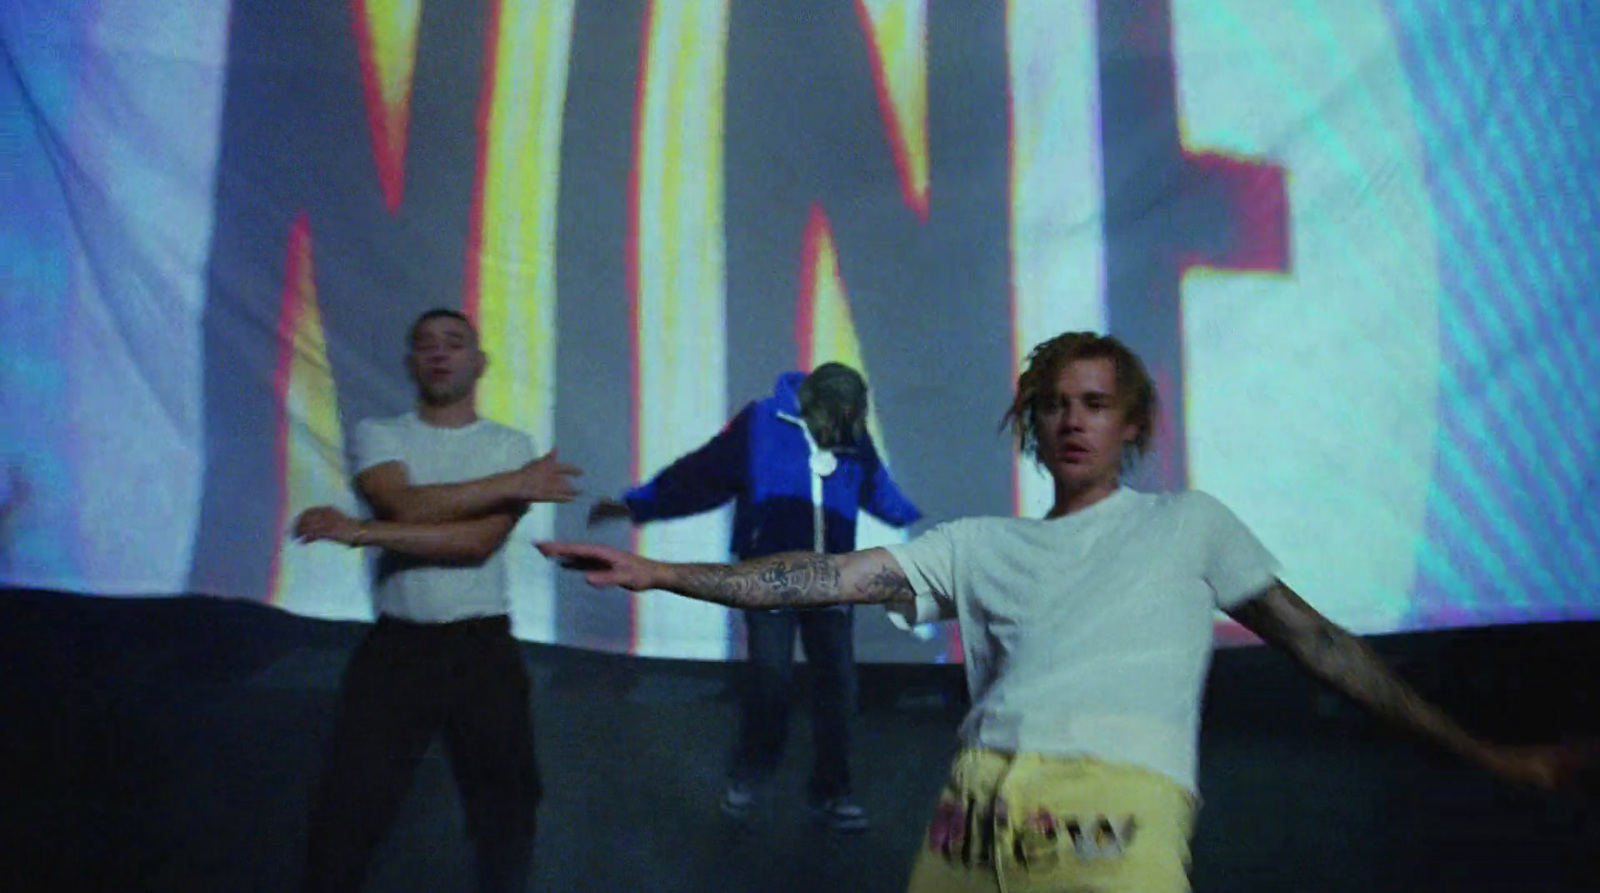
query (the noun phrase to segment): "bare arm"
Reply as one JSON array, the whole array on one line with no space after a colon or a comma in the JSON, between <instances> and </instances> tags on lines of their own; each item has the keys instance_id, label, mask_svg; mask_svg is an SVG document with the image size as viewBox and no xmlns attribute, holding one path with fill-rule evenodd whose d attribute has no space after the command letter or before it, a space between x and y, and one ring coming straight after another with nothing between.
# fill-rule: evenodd
<instances>
[{"instance_id":1,"label":"bare arm","mask_svg":"<svg viewBox=\"0 0 1600 893\"><path fill-rule=\"evenodd\" d=\"M295 534L303 542L326 540L353 546L374 546L434 562L445 563L478 564L486 560L500 548L516 524L519 514L501 512L467 520L432 523L388 521L362 521L352 518L333 508L324 506L304 511L296 521Z\"/></svg>"},{"instance_id":2,"label":"bare arm","mask_svg":"<svg viewBox=\"0 0 1600 893\"><path fill-rule=\"evenodd\" d=\"M380 463L362 472L356 479L357 485L380 519L409 523L435 523L474 519L508 511L518 511L530 502L568 502L578 494L568 478L582 473L580 468L559 462L553 451L519 468L460 483L428 485L412 485L405 464L397 461Z\"/></svg>"},{"instance_id":3,"label":"bare arm","mask_svg":"<svg viewBox=\"0 0 1600 893\"><path fill-rule=\"evenodd\" d=\"M540 551L574 569L584 570L590 583L597 586L615 585L636 591L663 589L693 598L732 607L757 609L821 607L838 604L881 604L904 607L914 602L915 594L902 568L887 550L878 548L838 555L797 552L779 554L736 564L672 564L654 561L607 547L590 544L540 543Z\"/></svg>"},{"instance_id":4,"label":"bare arm","mask_svg":"<svg viewBox=\"0 0 1600 893\"><path fill-rule=\"evenodd\" d=\"M1349 697L1374 714L1474 763L1508 775L1513 769L1507 751L1471 735L1444 712L1422 698L1357 637L1327 619L1280 581L1257 597L1230 611L1230 616L1269 643L1286 652L1315 678Z\"/></svg>"},{"instance_id":5,"label":"bare arm","mask_svg":"<svg viewBox=\"0 0 1600 893\"><path fill-rule=\"evenodd\" d=\"M666 564L656 587L694 598L740 608L805 608L851 603L867 604L910 603L915 595L900 565L887 550L878 548L838 555L794 552L760 558L736 564Z\"/></svg>"},{"instance_id":6,"label":"bare arm","mask_svg":"<svg viewBox=\"0 0 1600 893\"><path fill-rule=\"evenodd\" d=\"M427 524L377 521L360 521L361 533L359 545L374 546L435 562L477 564L487 560L501 547L515 526L517 516L507 513L499 513L467 520Z\"/></svg>"}]
</instances>

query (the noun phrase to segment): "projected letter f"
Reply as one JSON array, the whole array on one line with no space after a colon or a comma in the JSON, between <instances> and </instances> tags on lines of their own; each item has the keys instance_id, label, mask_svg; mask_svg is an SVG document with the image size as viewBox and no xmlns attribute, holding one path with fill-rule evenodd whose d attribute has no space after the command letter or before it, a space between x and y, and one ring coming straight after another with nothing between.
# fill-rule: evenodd
<instances>
[{"instance_id":1,"label":"projected letter f","mask_svg":"<svg viewBox=\"0 0 1600 893\"><path fill-rule=\"evenodd\" d=\"M1193 266L1245 271L1289 271L1288 203L1282 167L1253 161L1185 151L1180 134L1170 0L1142 0L1134 3L1101 1L1098 8L1102 140L1105 213L1107 314L1110 330L1141 355L1160 389L1163 405L1152 454L1145 468L1148 484L1165 489L1183 489L1190 482L1186 445L1182 287L1184 275Z\"/></svg>"}]
</instances>

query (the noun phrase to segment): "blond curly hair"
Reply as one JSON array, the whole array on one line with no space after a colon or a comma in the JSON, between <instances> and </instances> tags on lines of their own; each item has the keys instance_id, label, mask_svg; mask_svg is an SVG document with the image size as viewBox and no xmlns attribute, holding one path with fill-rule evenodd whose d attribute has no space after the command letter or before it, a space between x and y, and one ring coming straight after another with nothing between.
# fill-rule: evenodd
<instances>
[{"instance_id":1,"label":"blond curly hair","mask_svg":"<svg viewBox=\"0 0 1600 893\"><path fill-rule=\"evenodd\" d=\"M1081 360L1108 359L1114 367L1118 402L1127 421L1136 427L1136 437L1130 445L1136 456L1142 456L1149 447L1157 414L1158 398L1155 386L1137 355L1115 337L1090 332L1067 332L1039 344L1032 349L1024 369L1018 377L1015 396L1001 423L1002 429L1010 427L1022 452L1036 456L1038 447L1038 410L1052 397L1059 374L1071 363Z\"/></svg>"}]
</instances>

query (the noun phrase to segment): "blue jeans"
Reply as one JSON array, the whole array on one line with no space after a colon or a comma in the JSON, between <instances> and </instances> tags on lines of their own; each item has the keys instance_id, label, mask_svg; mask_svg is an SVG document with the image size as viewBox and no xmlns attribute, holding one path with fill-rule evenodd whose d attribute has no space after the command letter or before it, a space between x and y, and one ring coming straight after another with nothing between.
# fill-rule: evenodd
<instances>
[{"instance_id":1,"label":"blue jeans","mask_svg":"<svg viewBox=\"0 0 1600 893\"><path fill-rule=\"evenodd\" d=\"M856 709L857 683L853 644L853 612L848 608L746 612L748 658L743 713L731 771L731 780L754 785L769 779L778 766L787 737L795 635L798 630L812 677L812 713L816 759L808 790L814 803L850 793L849 747L851 718Z\"/></svg>"}]
</instances>

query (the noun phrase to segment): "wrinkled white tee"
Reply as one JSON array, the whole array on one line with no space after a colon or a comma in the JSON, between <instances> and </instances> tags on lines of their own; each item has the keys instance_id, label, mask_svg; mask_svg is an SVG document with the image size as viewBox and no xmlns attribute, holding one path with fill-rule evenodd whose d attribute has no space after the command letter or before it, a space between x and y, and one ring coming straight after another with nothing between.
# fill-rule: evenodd
<instances>
[{"instance_id":1,"label":"wrinkled white tee","mask_svg":"<svg viewBox=\"0 0 1600 893\"><path fill-rule=\"evenodd\" d=\"M966 745L1067 757L1088 756L1152 769L1195 792L1200 703L1213 645L1214 608L1232 608L1263 592L1279 575L1276 560L1234 514L1213 497L1201 492L1150 494L1122 488L1087 508L1057 519L975 518L944 523L908 543L886 546L905 572L916 594L914 623L958 619L972 706L958 733Z\"/></svg>"}]
</instances>

